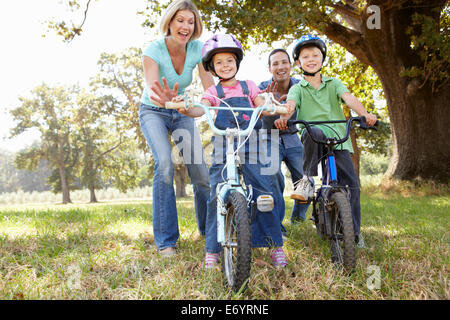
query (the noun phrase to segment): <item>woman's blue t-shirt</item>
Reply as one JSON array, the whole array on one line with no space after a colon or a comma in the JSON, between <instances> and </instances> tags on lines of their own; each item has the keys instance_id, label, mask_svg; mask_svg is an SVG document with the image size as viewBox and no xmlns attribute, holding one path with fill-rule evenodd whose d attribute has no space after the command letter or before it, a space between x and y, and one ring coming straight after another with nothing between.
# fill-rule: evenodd
<instances>
[{"instance_id":1,"label":"woman's blue t-shirt","mask_svg":"<svg viewBox=\"0 0 450 320\"><path fill-rule=\"evenodd\" d=\"M159 70L159 79L162 86L162 77L165 77L170 87L173 88L176 82L178 84L178 94L183 94L185 88L191 84L193 77L193 70L202 60L202 52L203 44L200 40L195 40L188 42L185 62L182 74L178 75L173 66L164 38L163 39L157 40L151 43L144 51L143 55L153 59L158 64ZM144 104L158 107L151 103L148 92L147 83L144 86L144 91L141 98L141 102Z\"/></svg>"}]
</instances>

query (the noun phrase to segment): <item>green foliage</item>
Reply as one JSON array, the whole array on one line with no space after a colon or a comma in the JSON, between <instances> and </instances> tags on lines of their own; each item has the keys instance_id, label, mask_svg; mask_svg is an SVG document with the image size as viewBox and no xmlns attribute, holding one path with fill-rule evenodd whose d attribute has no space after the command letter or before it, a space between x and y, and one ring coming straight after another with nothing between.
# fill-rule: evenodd
<instances>
[{"instance_id":1,"label":"green foliage","mask_svg":"<svg viewBox=\"0 0 450 320\"><path fill-rule=\"evenodd\" d=\"M405 33L411 37L411 46L413 50L417 52L423 65L413 66L402 71L401 75L413 78L418 77L422 83L419 87L423 87L427 82L431 83L432 92L436 93L441 89L448 88L448 83L450 75L450 7L448 3L441 14L441 18L438 22L432 17L423 14L415 13L412 17L412 23Z\"/></svg>"},{"instance_id":2,"label":"green foliage","mask_svg":"<svg viewBox=\"0 0 450 320\"><path fill-rule=\"evenodd\" d=\"M76 24L72 21L68 22L64 21L65 20L57 21L51 20L47 21L47 26L49 30L55 31L57 35L63 37L64 41L68 42L72 41L75 36L80 36L83 30L83 26L86 20L90 4L92 0L67 0L62 2L62 4L67 6L68 10L73 14L76 14L82 17L81 22ZM81 7L81 2L85 11L80 11Z\"/></svg>"},{"instance_id":3,"label":"green foliage","mask_svg":"<svg viewBox=\"0 0 450 320\"><path fill-rule=\"evenodd\" d=\"M18 169L16 163L17 159L15 154L4 150L0 150L0 193L13 192L21 190L30 192L34 190L39 191L43 191L50 190L46 183L46 180L50 173L46 160L40 161L33 171L23 170Z\"/></svg>"},{"instance_id":4,"label":"green foliage","mask_svg":"<svg viewBox=\"0 0 450 320\"><path fill-rule=\"evenodd\" d=\"M385 155L369 153L364 153L366 154L362 154L360 164L360 175L371 175L384 174L388 167L389 162L389 158Z\"/></svg>"},{"instance_id":5,"label":"green foliage","mask_svg":"<svg viewBox=\"0 0 450 320\"><path fill-rule=\"evenodd\" d=\"M139 112L140 100L144 87L144 79L142 65L142 50L138 48L130 48L119 54L111 53L102 53L98 62L99 70L98 74L91 78L91 85L94 91L101 95L109 95L114 103L114 108L110 110L114 118L115 124L120 130L132 132L135 137L138 137L139 148L143 150L147 150L147 145L145 139L142 134L140 128L138 112Z\"/></svg>"}]
</instances>

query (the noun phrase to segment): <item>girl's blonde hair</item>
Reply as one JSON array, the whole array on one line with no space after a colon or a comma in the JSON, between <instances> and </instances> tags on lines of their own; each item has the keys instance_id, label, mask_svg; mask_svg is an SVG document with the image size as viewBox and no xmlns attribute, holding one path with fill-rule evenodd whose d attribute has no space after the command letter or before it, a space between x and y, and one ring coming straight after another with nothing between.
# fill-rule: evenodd
<instances>
[{"instance_id":1,"label":"girl's blonde hair","mask_svg":"<svg viewBox=\"0 0 450 320\"><path fill-rule=\"evenodd\" d=\"M198 10L194 4L189 0L174 0L168 7L161 21L160 25L160 29L163 35L168 36L170 35L170 30L169 26L171 21L179 10L190 10L194 15L195 19L195 23L194 32L189 40L194 40L199 38L201 36L203 29L202 21Z\"/></svg>"}]
</instances>

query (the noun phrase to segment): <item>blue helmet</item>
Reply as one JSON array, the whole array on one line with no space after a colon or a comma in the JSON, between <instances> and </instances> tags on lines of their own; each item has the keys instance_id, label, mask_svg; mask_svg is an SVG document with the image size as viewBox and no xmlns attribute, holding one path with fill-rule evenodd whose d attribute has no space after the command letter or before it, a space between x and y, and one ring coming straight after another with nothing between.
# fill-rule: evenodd
<instances>
[{"instance_id":1,"label":"blue helmet","mask_svg":"<svg viewBox=\"0 0 450 320\"><path fill-rule=\"evenodd\" d=\"M321 51L323 56L323 60L322 62L325 60L326 56L327 48L325 43L323 40L316 36L310 35L303 35L298 41L294 47L292 54L294 61L298 60L301 49L307 46L313 46L317 47Z\"/></svg>"}]
</instances>

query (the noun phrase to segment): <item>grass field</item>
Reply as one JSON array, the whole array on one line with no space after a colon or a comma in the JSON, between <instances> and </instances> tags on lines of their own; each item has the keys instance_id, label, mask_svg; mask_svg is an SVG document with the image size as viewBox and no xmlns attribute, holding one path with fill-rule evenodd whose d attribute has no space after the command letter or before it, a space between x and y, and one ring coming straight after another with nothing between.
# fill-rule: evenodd
<instances>
[{"instance_id":1,"label":"grass field","mask_svg":"<svg viewBox=\"0 0 450 320\"><path fill-rule=\"evenodd\" d=\"M450 299L448 274L450 239L450 197L446 195L407 197L396 194L367 192L362 193L362 229L368 249L359 250L356 274L349 276L334 268L330 261L328 244L318 238L310 221L294 225L286 217L285 222L289 235L285 248L289 264L284 270L271 267L270 254L266 249L254 249L249 289L245 293L233 294L225 287L220 270L204 270L202 266L204 255L204 239L198 236L192 200L188 198L178 200L178 211L181 236L179 241L177 258L164 259L159 256L153 241L151 222L151 201L129 201L92 204L51 205L46 204L7 206L0 207L0 299L385 299ZM292 208L292 202L286 198L287 212Z\"/></svg>"}]
</instances>

